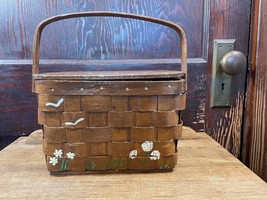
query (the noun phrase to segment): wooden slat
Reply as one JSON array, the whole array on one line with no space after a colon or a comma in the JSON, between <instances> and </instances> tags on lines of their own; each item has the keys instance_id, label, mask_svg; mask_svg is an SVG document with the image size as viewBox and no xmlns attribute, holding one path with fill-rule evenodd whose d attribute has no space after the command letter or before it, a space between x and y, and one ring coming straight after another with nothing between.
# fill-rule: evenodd
<instances>
[{"instance_id":1,"label":"wooden slat","mask_svg":"<svg viewBox=\"0 0 267 200\"><path fill-rule=\"evenodd\" d=\"M134 95L134 96L139 95L156 95L183 94L185 91L185 80L157 81L79 81L49 80L39 80L35 82L34 91L41 94L62 95L119 95L123 96Z\"/></svg>"},{"instance_id":2,"label":"wooden slat","mask_svg":"<svg viewBox=\"0 0 267 200\"><path fill-rule=\"evenodd\" d=\"M143 80L144 79L176 79L180 79L184 77L184 73L180 71L168 70L140 70L138 71L86 71L74 71L58 72L42 73L33 75L33 79L36 80L64 80L68 79L71 80L126 80L130 79L134 80L139 79Z\"/></svg>"},{"instance_id":3,"label":"wooden slat","mask_svg":"<svg viewBox=\"0 0 267 200\"><path fill-rule=\"evenodd\" d=\"M61 127L49 127L45 126L43 127L44 129L44 138L47 142L58 143L63 143L67 142L66 131L66 129Z\"/></svg>"},{"instance_id":4,"label":"wooden slat","mask_svg":"<svg viewBox=\"0 0 267 200\"><path fill-rule=\"evenodd\" d=\"M242 152L242 161L252 170L263 179L267 182L267 94L267 67L266 69L267 61L267 37L266 39L267 31L267 2L263 0L253 0L252 15L252 24L250 42L251 42L250 49L251 54L250 57L250 65L251 69L248 75L247 94L245 113L244 130Z\"/></svg>"},{"instance_id":5,"label":"wooden slat","mask_svg":"<svg viewBox=\"0 0 267 200\"><path fill-rule=\"evenodd\" d=\"M95 127L93 128L88 128L82 129L82 137L83 141L88 142L107 142L112 140L112 137L111 128L107 127L99 127L95 128Z\"/></svg>"}]
</instances>

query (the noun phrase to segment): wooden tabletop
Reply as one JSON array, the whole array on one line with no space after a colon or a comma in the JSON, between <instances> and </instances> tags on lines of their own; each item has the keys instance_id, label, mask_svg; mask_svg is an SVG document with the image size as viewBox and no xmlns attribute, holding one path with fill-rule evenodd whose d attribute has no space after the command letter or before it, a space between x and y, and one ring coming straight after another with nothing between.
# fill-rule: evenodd
<instances>
[{"instance_id":1,"label":"wooden tabletop","mask_svg":"<svg viewBox=\"0 0 267 200\"><path fill-rule=\"evenodd\" d=\"M259 200L267 199L267 184L258 177L205 133L195 133L192 129L184 128L183 137L179 142L178 147L178 162L177 166L173 172L167 173L127 174L80 175L76 176L63 176L59 177L51 176L46 170L45 161L42 153L41 140L42 135L40 131L36 131L29 136L20 138L0 152L0 171L1 175L0 184L0 199L51 199L55 198L62 199L134 199L219 199L261 199Z\"/></svg>"}]
</instances>

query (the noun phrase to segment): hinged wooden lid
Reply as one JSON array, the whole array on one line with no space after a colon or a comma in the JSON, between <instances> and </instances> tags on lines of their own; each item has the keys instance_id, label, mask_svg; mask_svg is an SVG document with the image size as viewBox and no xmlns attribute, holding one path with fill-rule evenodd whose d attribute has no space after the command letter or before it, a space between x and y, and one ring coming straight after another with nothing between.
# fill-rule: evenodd
<instances>
[{"instance_id":1,"label":"hinged wooden lid","mask_svg":"<svg viewBox=\"0 0 267 200\"><path fill-rule=\"evenodd\" d=\"M185 75L185 73L181 71L167 70L145 70L141 71L86 71L88 72L83 71L79 71L59 72L54 72L44 73L34 74L33 77L34 80L89 80L96 80L94 81L103 80L150 80L177 79L183 79Z\"/></svg>"}]
</instances>

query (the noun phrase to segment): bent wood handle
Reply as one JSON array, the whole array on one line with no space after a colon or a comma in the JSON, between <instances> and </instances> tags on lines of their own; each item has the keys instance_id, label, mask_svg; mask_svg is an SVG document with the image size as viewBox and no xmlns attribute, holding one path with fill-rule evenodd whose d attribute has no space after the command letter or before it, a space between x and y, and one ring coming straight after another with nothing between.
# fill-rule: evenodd
<instances>
[{"instance_id":1,"label":"bent wood handle","mask_svg":"<svg viewBox=\"0 0 267 200\"><path fill-rule=\"evenodd\" d=\"M40 42L42 30L48 25L51 23L61 20L72 18L98 16L116 17L127 18L142 20L166 26L176 31L180 38L181 44L181 69L185 74L186 76L187 72L187 49L186 36L184 30L178 25L172 22L171 22L164 20L151 17L133 14L116 12L106 12L99 11L101 12L86 12L72 13L61 15L54 16L46 19L40 22L37 26L35 30L33 44L33 63L32 74L38 74L39 72L39 60Z\"/></svg>"}]
</instances>

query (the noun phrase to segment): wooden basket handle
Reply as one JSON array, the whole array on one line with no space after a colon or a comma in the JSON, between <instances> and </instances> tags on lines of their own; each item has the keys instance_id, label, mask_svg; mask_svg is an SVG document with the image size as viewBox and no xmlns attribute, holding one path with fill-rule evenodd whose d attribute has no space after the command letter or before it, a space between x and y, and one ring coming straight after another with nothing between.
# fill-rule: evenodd
<instances>
[{"instance_id":1,"label":"wooden basket handle","mask_svg":"<svg viewBox=\"0 0 267 200\"><path fill-rule=\"evenodd\" d=\"M181 44L181 69L185 74L186 76L187 72L187 49L186 36L184 30L178 25L172 22L171 22L164 20L151 17L133 14L117 12L95 11L97 12L88 12L70 13L62 15L57 15L46 19L40 22L37 26L35 30L33 42L33 63L32 74L38 74L39 72L39 60L40 44L41 34L43 29L49 24L57 21L71 18L84 17L95 16L93 17L100 16L115 17L128 18L137 19L159 24L169 27L176 31L180 38Z\"/></svg>"}]
</instances>

